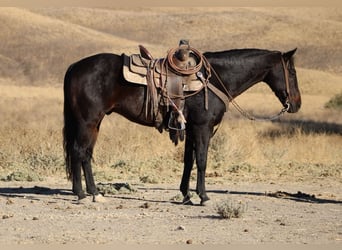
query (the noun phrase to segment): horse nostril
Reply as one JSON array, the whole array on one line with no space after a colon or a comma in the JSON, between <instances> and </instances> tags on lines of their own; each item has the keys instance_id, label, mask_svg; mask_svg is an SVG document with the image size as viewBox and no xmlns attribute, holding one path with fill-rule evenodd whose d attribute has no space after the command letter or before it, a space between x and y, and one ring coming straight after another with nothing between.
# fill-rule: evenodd
<instances>
[{"instance_id":1,"label":"horse nostril","mask_svg":"<svg viewBox=\"0 0 342 250\"><path fill-rule=\"evenodd\" d=\"M285 106L286 111L289 111L291 109L291 105L289 101L286 101Z\"/></svg>"},{"instance_id":2,"label":"horse nostril","mask_svg":"<svg viewBox=\"0 0 342 250\"><path fill-rule=\"evenodd\" d=\"M290 102L288 107L289 107L287 110L287 112L291 113L295 113L298 112L301 106L301 104L299 103L291 103L290 105Z\"/></svg>"}]
</instances>

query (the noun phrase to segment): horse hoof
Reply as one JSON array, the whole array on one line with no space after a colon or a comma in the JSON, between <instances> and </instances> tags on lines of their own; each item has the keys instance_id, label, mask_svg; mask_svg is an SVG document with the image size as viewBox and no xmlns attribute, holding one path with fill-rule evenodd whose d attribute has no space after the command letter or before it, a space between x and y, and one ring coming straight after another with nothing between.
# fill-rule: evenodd
<instances>
[{"instance_id":1,"label":"horse hoof","mask_svg":"<svg viewBox=\"0 0 342 250\"><path fill-rule=\"evenodd\" d=\"M83 191L77 194L77 196L79 201L85 199L87 196Z\"/></svg>"},{"instance_id":2,"label":"horse hoof","mask_svg":"<svg viewBox=\"0 0 342 250\"><path fill-rule=\"evenodd\" d=\"M209 200L204 200L200 202L200 205L203 206L208 206L206 207L211 206L212 206L212 202Z\"/></svg>"},{"instance_id":3,"label":"horse hoof","mask_svg":"<svg viewBox=\"0 0 342 250\"><path fill-rule=\"evenodd\" d=\"M189 199L185 199L187 198L183 199L182 204L183 205L190 205L190 206L194 205L192 201Z\"/></svg>"},{"instance_id":4,"label":"horse hoof","mask_svg":"<svg viewBox=\"0 0 342 250\"><path fill-rule=\"evenodd\" d=\"M106 201L105 197L101 194L96 194L98 195L93 195L93 202L97 202L102 203L106 202Z\"/></svg>"},{"instance_id":5,"label":"horse hoof","mask_svg":"<svg viewBox=\"0 0 342 250\"><path fill-rule=\"evenodd\" d=\"M87 199L86 197L82 198L79 197L77 201L77 204L82 205L86 205L91 203L91 200Z\"/></svg>"}]
</instances>

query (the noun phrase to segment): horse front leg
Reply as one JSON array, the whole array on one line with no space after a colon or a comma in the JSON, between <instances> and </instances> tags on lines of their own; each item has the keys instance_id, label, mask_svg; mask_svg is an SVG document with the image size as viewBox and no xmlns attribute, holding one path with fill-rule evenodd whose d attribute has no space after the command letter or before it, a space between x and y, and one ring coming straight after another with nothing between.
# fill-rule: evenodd
<instances>
[{"instance_id":1,"label":"horse front leg","mask_svg":"<svg viewBox=\"0 0 342 250\"><path fill-rule=\"evenodd\" d=\"M196 142L195 146L196 150L196 155L197 175L197 179L196 192L199 196L201 200L201 205L206 205L207 201L209 201L209 197L207 196L205 184L205 179L207 163L208 147L209 147L210 135L208 130L204 129L199 129L196 137Z\"/></svg>"},{"instance_id":2,"label":"horse front leg","mask_svg":"<svg viewBox=\"0 0 342 250\"><path fill-rule=\"evenodd\" d=\"M192 136L192 132L188 128L186 132L186 137L184 155L184 166L182 178L180 187L180 191L182 192L184 198L183 199L183 203L181 203L187 205L191 205L193 204L191 200L189 185L190 185L190 180L191 172L193 167L194 159L194 150Z\"/></svg>"}]
</instances>

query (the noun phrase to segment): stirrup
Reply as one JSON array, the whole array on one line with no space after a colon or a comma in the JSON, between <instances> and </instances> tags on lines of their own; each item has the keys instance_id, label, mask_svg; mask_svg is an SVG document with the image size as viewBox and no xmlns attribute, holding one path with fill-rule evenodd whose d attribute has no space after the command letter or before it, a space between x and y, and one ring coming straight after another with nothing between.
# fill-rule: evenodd
<instances>
[{"instance_id":1,"label":"stirrup","mask_svg":"<svg viewBox=\"0 0 342 250\"><path fill-rule=\"evenodd\" d=\"M171 111L168 123L168 128L173 130L177 130L181 131L186 129L186 126L184 121L179 122L175 120L177 119L176 118L173 111L172 113Z\"/></svg>"}]
</instances>

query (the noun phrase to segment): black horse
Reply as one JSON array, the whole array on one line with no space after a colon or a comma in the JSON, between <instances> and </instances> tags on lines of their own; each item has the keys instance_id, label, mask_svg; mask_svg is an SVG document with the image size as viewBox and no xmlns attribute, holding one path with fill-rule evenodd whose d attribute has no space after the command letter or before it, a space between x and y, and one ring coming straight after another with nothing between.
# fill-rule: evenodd
<instances>
[{"instance_id":1,"label":"black horse","mask_svg":"<svg viewBox=\"0 0 342 250\"><path fill-rule=\"evenodd\" d=\"M86 184L86 191L95 197L98 193L92 173L91 162L94 147L101 123L105 115L115 112L120 114L133 122L148 126L155 126L153 118L145 115L146 86L129 83L124 79L122 71L123 65L123 56L112 54L98 54L79 61L71 65L66 73L64 81L64 127L63 132L66 167L68 176L72 181L72 191L81 199L86 197L81 184L83 168ZM282 54L281 52L255 49L245 49L219 52L209 52L202 54L210 64L213 73L210 79L210 83L231 99L237 96L256 83L262 81L266 82L290 113L297 112L301 104L301 99L297 83L296 73L292 57L296 50ZM201 205L209 200L205 188L205 175L209 142L213 134L214 126L220 123L227 107L222 100L209 88L201 91L185 100L184 114L186 119L186 135L184 159L184 170L180 189L184 197L184 203L191 204L189 193L189 181L192 168L195 159L197 166L197 185L196 190L201 199Z\"/></svg>"}]
</instances>

